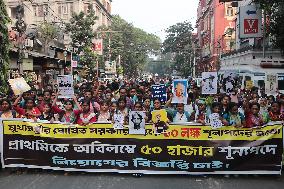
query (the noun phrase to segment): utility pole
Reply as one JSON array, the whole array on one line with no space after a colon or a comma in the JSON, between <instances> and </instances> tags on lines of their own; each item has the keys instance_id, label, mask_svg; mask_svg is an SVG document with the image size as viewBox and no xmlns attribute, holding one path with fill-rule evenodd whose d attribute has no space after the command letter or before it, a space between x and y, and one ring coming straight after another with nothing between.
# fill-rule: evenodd
<instances>
[{"instance_id":1,"label":"utility pole","mask_svg":"<svg viewBox=\"0 0 284 189\"><path fill-rule=\"evenodd\" d=\"M18 40L17 38L18 46L18 65L19 73L22 74L23 74L23 54L24 46L25 36L25 32L27 28L27 26L23 19L24 15L24 7L23 2L16 7L16 18L17 20L15 24L16 30L18 33Z\"/></svg>"},{"instance_id":2,"label":"utility pole","mask_svg":"<svg viewBox=\"0 0 284 189\"><path fill-rule=\"evenodd\" d=\"M266 47L266 14L267 14L265 9L264 8L263 14L264 18L263 29L263 58L266 58L265 45Z\"/></svg>"}]
</instances>

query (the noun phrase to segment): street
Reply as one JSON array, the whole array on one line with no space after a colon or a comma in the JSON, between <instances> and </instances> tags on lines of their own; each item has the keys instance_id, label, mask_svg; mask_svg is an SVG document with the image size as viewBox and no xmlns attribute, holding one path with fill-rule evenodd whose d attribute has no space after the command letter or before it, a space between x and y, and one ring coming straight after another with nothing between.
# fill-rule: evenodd
<instances>
[{"instance_id":1,"label":"street","mask_svg":"<svg viewBox=\"0 0 284 189\"><path fill-rule=\"evenodd\" d=\"M260 176L252 175L248 176L244 175L238 177L234 176L227 177L221 176L186 176L182 175L178 176L168 175L145 175L141 177L135 177L131 175L125 174L77 173L65 173L60 171L32 170L24 169L20 171L13 171L10 169L0 171L0 188L11 189L19 188L24 189L34 189L32 188L51 189L64 188L73 189L82 188L87 189L92 188L101 189L99 188L108 189L121 189L119 188L128 189L153 188L174 189L172 188L181 189L223 189L235 189L239 188L254 189L279 189L284 187L284 176L279 177L277 176Z\"/></svg>"}]
</instances>

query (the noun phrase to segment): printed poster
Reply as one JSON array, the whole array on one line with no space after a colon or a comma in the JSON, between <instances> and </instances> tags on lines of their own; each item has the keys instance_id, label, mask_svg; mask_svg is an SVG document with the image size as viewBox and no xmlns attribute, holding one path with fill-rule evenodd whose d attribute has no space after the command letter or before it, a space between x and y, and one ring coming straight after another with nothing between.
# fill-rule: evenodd
<instances>
[{"instance_id":1,"label":"printed poster","mask_svg":"<svg viewBox=\"0 0 284 189\"><path fill-rule=\"evenodd\" d=\"M162 110L156 110L152 111L152 118L153 126L156 134L157 133L162 133L168 129L168 122L167 113L165 109L160 109Z\"/></svg>"},{"instance_id":2,"label":"printed poster","mask_svg":"<svg viewBox=\"0 0 284 189\"><path fill-rule=\"evenodd\" d=\"M252 89L254 85L252 80L247 80L246 83L246 88L247 90L251 90Z\"/></svg>"},{"instance_id":3,"label":"printed poster","mask_svg":"<svg viewBox=\"0 0 284 189\"><path fill-rule=\"evenodd\" d=\"M73 78L73 76L71 75L60 75L57 77L58 91L59 95L58 98L72 98L74 95Z\"/></svg>"},{"instance_id":4,"label":"printed poster","mask_svg":"<svg viewBox=\"0 0 284 189\"><path fill-rule=\"evenodd\" d=\"M277 76L275 75L266 75L265 84L265 93L269 95L274 95L276 94L278 82L277 81Z\"/></svg>"},{"instance_id":5,"label":"printed poster","mask_svg":"<svg viewBox=\"0 0 284 189\"><path fill-rule=\"evenodd\" d=\"M135 134L144 135L145 133L145 116L146 118L145 112L141 111L131 111L129 115L129 134Z\"/></svg>"},{"instance_id":6,"label":"printed poster","mask_svg":"<svg viewBox=\"0 0 284 189\"><path fill-rule=\"evenodd\" d=\"M223 78L221 84L222 87L221 90L222 93L231 94L232 94L237 87L238 81L238 74L233 72L225 72L223 76Z\"/></svg>"},{"instance_id":7,"label":"printed poster","mask_svg":"<svg viewBox=\"0 0 284 189\"><path fill-rule=\"evenodd\" d=\"M114 114L114 121L113 128L116 129L123 129L124 127L124 115L122 114L116 114L118 113Z\"/></svg>"},{"instance_id":8,"label":"printed poster","mask_svg":"<svg viewBox=\"0 0 284 189\"><path fill-rule=\"evenodd\" d=\"M203 72L202 75L202 94L217 94L218 84L218 77L217 72Z\"/></svg>"},{"instance_id":9,"label":"printed poster","mask_svg":"<svg viewBox=\"0 0 284 189\"><path fill-rule=\"evenodd\" d=\"M23 77L19 78L13 79L9 79L8 81L15 95L19 95L24 93L25 92L30 90L31 88L27 83Z\"/></svg>"},{"instance_id":10,"label":"printed poster","mask_svg":"<svg viewBox=\"0 0 284 189\"><path fill-rule=\"evenodd\" d=\"M179 80L174 80L173 83L173 98L172 103L180 103L187 104L187 93L188 81L185 79L177 79Z\"/></svg>"},{"instance_id":11,"label":"printed poster","mask_svg":"<svg viewBox=\"0 0 284 189\"><path fill-rule=\"evenodd\" d=\"M152 85L152 98L155 99L153 98L157 98L162 102L166 102L167 100L166 88L165 85Z\"/></svg>"}]
</instances>

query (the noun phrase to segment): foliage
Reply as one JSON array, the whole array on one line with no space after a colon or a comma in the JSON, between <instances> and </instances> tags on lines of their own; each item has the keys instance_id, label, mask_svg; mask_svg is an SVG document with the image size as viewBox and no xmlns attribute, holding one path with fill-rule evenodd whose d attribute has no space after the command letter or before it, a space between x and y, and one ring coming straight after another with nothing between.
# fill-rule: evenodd
<instances>
[{"instance_id":1,"label":"foliage","mask_svg":"<svg viewBox=\"0 0 284 189\"><path fill-rule=\"evenodd\" d=\"M44 22L43 23L39 25L38 31L39 31L41 39L42 38L44 38L44 40L48 43L56 38L58 33L58 28L53 25L52 23Z\"/></svg>"},{"instance_id":2,"label":"foliage","mask_svg":"<svg viewBox=\"0 0 284 189\"><path fill-rule=\"evenodd\" d=\"M157 36L148 33L139 28L135 27L121 18L117 15L114 15L112 21L112 25L108 28L101 27L100 29L102 32L102 37L104 37L104 50L105 60L109 60L114 61L120 56L122 69L119 70L121 71L123 70L124 74L130 77L137 77L141 72L150 54L156 54L159 52L161 43L159 38ZM112 31L104 34L105 30ZM111 56L108 55L111 54Z\"/></svg>"},{"instance_id":3,"label":"foliage","mask_svg":"<svg viewBox=\"0 0 284 189\"><path fill-rule=\"evenodd\" d=\"M9 45L10 45L9 41L7 24L11 21L10 20L6 11L6 7L4 1L2 0L0 0L0 87L1 85L0 90L1 92L6 93L8 89L8 84L7 82L8 78L7 71L9 67Z\"/></svg>"},{"instance_id":4,"label":"foliage","mask_svg":"<svg viewBox=\"0 0 284 189\"><path fill-rule=\"evenodd\" d=\"M193 62L193 58L192 37L192 30L193 30L192 26L190 22L184 21L186 22L178 23L169 27L166 31L167 34L166 39L163 44L163 53L172 53L174 56L175 65L174 63L174 69L180 72L182 76L188 76L192 74Z\"/></svg>"},{"instance_id":5,"label":"foliage","mask_svg":"<svg viewBox=\"0 0 284 189\"><path fill-rule=\"evenodd\" d=\"M95 25L97 18L95 14L95 12L92 6L90 5L87 10L89 10L87 14L81 12L77 14L73 13L71 20L70 18L70 23L66 23L66 31L70 32L70 36L72 41L71 43L73 47L79 47L79 51L83 52L81 57L80 55L80 62L85 65L86 65L90 68L94 67L96 63L97 56L91 49L92 45L92 41L96 35L94 30L93 27Z\"/></svg>"},{"instance_id":6,"label":"foliage","mask_svg":"<svg viewBox=\"0 0 284 189\"><path fill-rule=\"evenodd\" d=\"M269 25L267 35L268 35L272 36L274 40L273 41L276 47L280 48L282 51L283 53L284 51L284 1L282 0L253 0L257 3L259 3L262 9L266 10L267 16L268 14Z\"/></svg>"}]
</instances>

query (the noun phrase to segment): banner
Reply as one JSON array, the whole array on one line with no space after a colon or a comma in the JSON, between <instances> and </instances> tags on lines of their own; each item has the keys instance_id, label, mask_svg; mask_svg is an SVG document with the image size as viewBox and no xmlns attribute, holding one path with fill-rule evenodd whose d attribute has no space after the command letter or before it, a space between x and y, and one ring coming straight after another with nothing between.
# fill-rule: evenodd
<instances>
[{"instance_id":1,"label":"banner","mask_svg":"<svg viewBox=\"0 0 284 189\"><path fill-rule=\"evenodd\" d=\"M13 79L9 79L8 81L15 95L19 95L24 93L25 92L30 90L31 88L27 83L23 77L19 78Z\"/></svg>"},{"instance_id":2,"label":"banner","mask_svg":"<svg viewBox=\"0 0 284 189\"><path fill-rule=\"evenodd\" d=\"M92 44L92 50L98 54L99 55L103 55L103 39L93 39Z\"/></svg>"},{"instance_id":3,"label":"banner","mask_svg":"<svg viewBox=\"0 0 284 189\"><path fill-rule=\"evenodd\" d=\"M73 80L73 76L71 75L59 75L57 78L58 87L58 91L59 95L58 98L73 98L74 94Z\"/></svg>"},{"instance_id":4,"label":"banner","mask_svg":"<svg viewBox=\"0 0 284 189\"><path fill-rule=\"evenodd\" d=\"M167 100L166 88L165 85L152 85L151 90L152 88L151 92L152 90L152 96L153 100L154 98L158 98L161 102L166 102Z\"/></svg>"},{"instance_id":5,"label":"banner","mask_svg":"<svg viewBox=\"0 0 284 189\"><path fill-rule=\"evenodd\" d=\"M172 90L173 96L172 103L180 103L187 104L187 91L188 83L186 79L178 79L173 81L173 92Z\"/></svg>"},{"instance_id":6,"label":"banner","mask_svg":"<svg viewBox=\"0 0 284 189\"><path fill-rule=\"evenodd\" d=\"M280 123L273 123L261 129L239 129L232 127L223 127L219 129L213 129L209 126L183 125L170 125L166 132L162 134L156 134L153 130L152 125L146 125L145 135L130 135L127 127L120 130L115 130L111 124L95 124L84 127L72 125L38 123L26 122L21 120L2 120L1 132L1 158L3 167L17 167L38 168L71 171L102 172L136 173L153 174L280 174L283 149L283 138L282 127Z\"/></svg>"}]
</instances>

